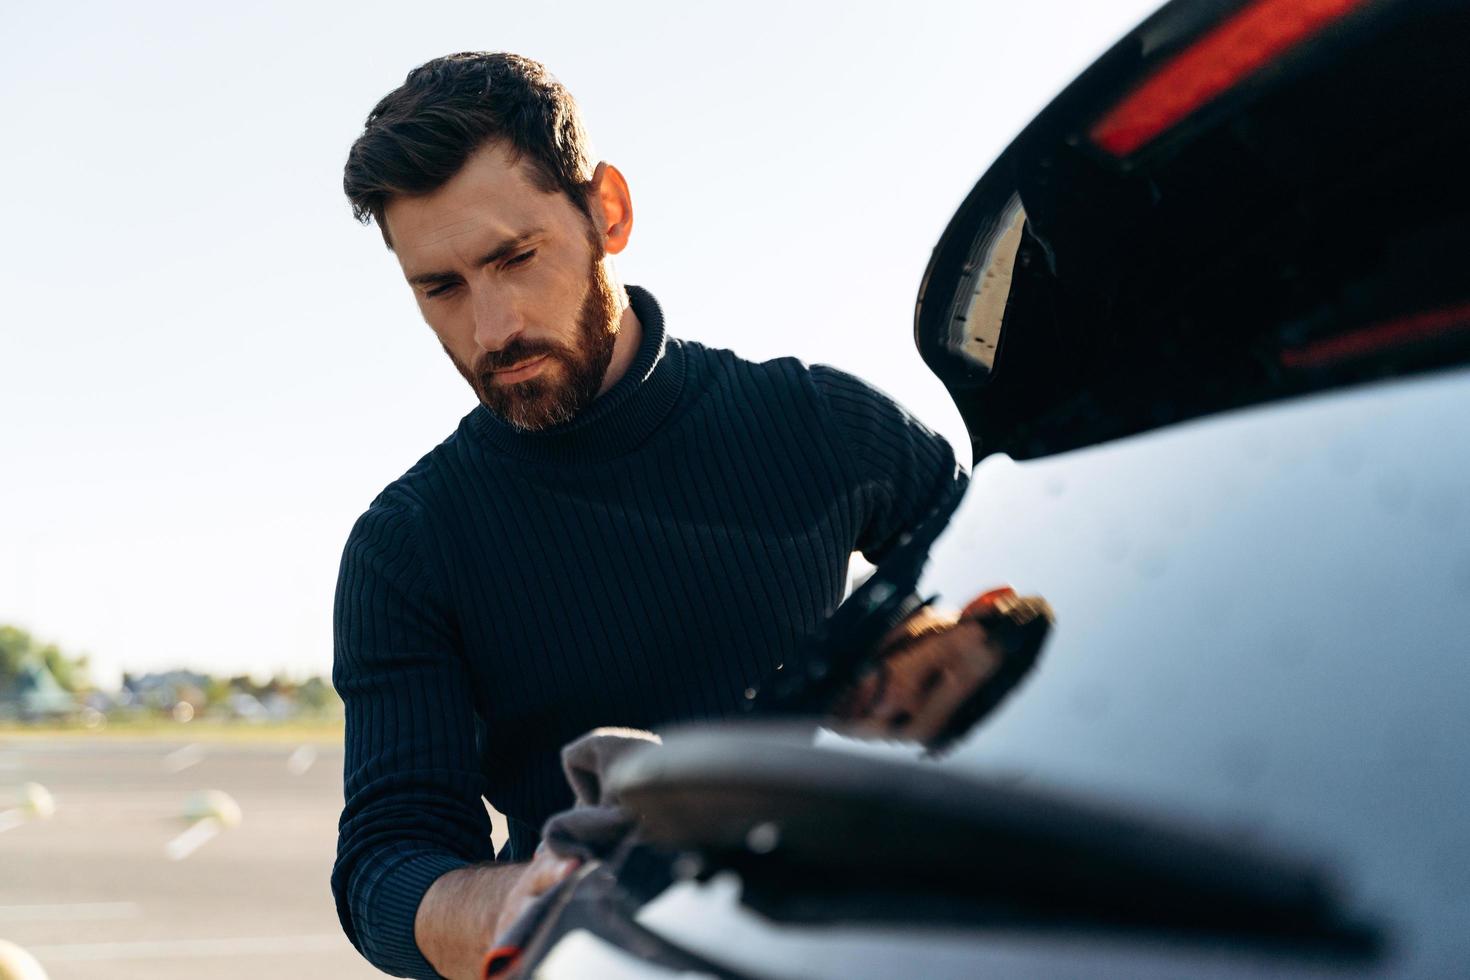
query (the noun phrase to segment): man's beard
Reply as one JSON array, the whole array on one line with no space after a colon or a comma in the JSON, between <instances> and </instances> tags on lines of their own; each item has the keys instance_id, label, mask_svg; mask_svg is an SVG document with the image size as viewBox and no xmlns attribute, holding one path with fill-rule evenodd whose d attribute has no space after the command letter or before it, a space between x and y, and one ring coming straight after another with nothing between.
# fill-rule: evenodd
<instances>
[{"instance_id":1,"label":"man's beard","mask_svg":"<svg viewBox=\"0 0 1470 980\"><path fill-rule=\"evenodd\" d=\"M487 409L509 425L521 431L538 431L571 421L597 397L609 367L618 330L620 313L614 290L603 265L599 249L595 249L587 291L577 317L577 350L547 341L516 338L500 350L482 353L469 369L450 353L450 357ZM496 384L494 370L509 368L542 355L561 362L565 374L559 381L547 376L554 373L549 363L536 377L512 384Z\"/></svg>"}]
</instances>

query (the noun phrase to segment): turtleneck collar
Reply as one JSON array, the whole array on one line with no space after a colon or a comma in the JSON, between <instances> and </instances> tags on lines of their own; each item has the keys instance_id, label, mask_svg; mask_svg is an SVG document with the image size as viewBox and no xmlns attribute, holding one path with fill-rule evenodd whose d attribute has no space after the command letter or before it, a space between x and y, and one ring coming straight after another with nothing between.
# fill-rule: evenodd
<instances>
[{"instance_id":1,"label":"turtleneck collar","mask_svg":"<svg viewBox=\"0 0 1470 980\"><path fill-rule=\"evenodd\" d=\"M684 380L684 354L679 344L669 345L662 312L652 294L637 286L627 286L629 302L642 327L642 340L632 364L621 379L569 422L536 432L522 432L502 421L481 404L467 418L468 428L479 438L499 452L522 459L549 462L583 462L620 456L644 442L667 416L677 400Z\"/></svg>"}]
</instances>

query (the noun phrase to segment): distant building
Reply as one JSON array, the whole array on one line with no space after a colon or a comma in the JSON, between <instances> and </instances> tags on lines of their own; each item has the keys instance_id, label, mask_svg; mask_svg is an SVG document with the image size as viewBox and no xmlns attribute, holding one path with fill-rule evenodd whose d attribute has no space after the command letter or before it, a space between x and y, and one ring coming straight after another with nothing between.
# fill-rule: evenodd
<instances>
[{"instance_id":1,"label":"distant building","mask_svg":"<svg viewBox=\"0 0 1470 980\"><path fill-rule=\"evenodd\" d=\"M26 720L60 717L71 715L78 711L80 707L75 697L63 688L48 668L40 661L31 660L21 664L10 693L8 706L0 707L0 713L13 713ZM6 712L4 707L9 707L12 712Z\"/></svg>"},{"instance_id":2,"label":"distant building","mask_svg":"<svg viewBox=\"0 0 1470 980\"><path fill-rule=\"evenodd\" d=\"M179 702L188 702L197 707L203 707L204 691L209 681L208 676L194 671L178 669L164 672L146 674L138 676L124 675L123 690L126 696L119 699L125 703L169 711Z\"/></svg>"}]
</instances>

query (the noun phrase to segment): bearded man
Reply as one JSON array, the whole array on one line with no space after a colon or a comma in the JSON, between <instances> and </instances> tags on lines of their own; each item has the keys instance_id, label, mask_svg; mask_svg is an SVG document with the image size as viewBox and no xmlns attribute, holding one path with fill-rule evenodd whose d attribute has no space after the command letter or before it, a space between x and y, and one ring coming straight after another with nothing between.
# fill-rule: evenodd
<instances>
[{"instance_id":1,"label":"bearded man","mask_svg":"<svg viewBox=\"0 0 1470 980\"><path fill-rule=\"evenodd\" d=\"M540 824L572 801L558 766L558 748L597 725L655 729L679 722L726 718L840 603L854 550L876 562L962 479L948 445L888 398L847 373L786 358L759 364L670 335L652 294L618 282L611 258L627 247L634 222L628 184L613 165L593 162L573 99L538 63L510 54L459 54L424 64L374 108L346 163L345 188L359 219L376 221L428 323L479 401L455 431L375 499L353 528L342 559L335 613L335 682L347 708L345 794L333 888L346 934L374 965L398 976L472 976L496 935L528 901L570 870L537 849ZM978 672L954 669L923 685L895 685L865 711L876 730L924 741L977 685ZM983 635L959 626L936 635L941 655L983 646ZM494 855L484 799L508 817L509 843Z\"/></svg>"}]
</instances>

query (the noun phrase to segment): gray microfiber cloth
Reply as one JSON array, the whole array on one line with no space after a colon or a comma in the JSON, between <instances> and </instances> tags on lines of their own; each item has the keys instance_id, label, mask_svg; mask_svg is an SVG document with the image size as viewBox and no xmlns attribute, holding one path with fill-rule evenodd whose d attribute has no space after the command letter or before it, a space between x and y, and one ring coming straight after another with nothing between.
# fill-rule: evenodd
<instances>
[{"instance_id":1,"label":"gray microfiber cloth","mask_svg":"<svg viewBox=\"0 0 1470 980\"><path fill-rule=\"evenodd\" d=\"M627 752L660 743L659 737L649 732L623 728L597 728L563 747L561 753L563 769L575 799L574 806L551 817L542 828L543 844L560 857L577 857L585 863L608 858L634 827L634 818L618 806L617 794L608 790L603 778L608 769ZM564 892L574 884L579 875L575 873L538 897L494 943L495 948L520 950L530 940ZM486 966L488 977L506 976L515 958L510 954L504 962L493 960Z\"/></svg>"},{"instance_id":2,"label":"gray microfiber cloth","mask_svg":"<svg viewBox=\"0 0 1470 980\"><path fill-rule=\"evenodd\" d=\"M616 794L605 785L604 776L611 766L628 752L660 743L659 737L649 732L623 728L598 728L563 747L561 754L563 769L575 799L574 807L555 815L544 825L542 835L546 845L559 856L594 860L606 858L624 840L634 823L632 816L621 808Z\"/></svg>"}]
</instances>

